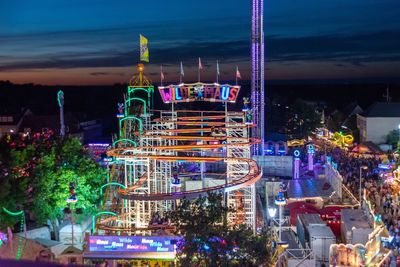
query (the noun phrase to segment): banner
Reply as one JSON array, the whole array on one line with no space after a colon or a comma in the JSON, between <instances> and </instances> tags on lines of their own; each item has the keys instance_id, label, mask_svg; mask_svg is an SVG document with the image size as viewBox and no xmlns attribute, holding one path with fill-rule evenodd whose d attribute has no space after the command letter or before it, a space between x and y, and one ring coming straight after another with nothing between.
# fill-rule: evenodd
<instances>
[{"instance_id":1,"label":"banner","mask_svg":"<svg viewBox=\"0 0 400 267\"><path fill-rule=\"evenodd\" d=\"M148 43L148 39L141 35L140 36L140 60L145 62L149 62L149 56Z\"/></svg>"},{"instance_id":2,"label":"banner","mask_svg":"<svg viewBox=\"0 0 400 267\"><path fill-rule=\"evenodd\" d=\"M88 244L89 252L153 252L166 252L175 253L175 245L173 241L178 239L177 237L169 236L89 236Z\"/></svg>"}]
</instances>

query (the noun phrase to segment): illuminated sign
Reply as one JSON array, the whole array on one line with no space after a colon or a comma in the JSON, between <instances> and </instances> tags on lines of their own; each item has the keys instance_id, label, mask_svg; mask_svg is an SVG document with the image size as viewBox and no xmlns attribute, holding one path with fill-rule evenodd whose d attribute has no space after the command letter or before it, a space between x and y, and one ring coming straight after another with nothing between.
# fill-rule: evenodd
<instances>
[{"instance_id":1,"label":"illuminated sign","mask_svg":"<svg viewBox=\"0 0 400 267\"><path fill-rule=\"evenodd\" d=\"M294 150L293 154L297 160L300 156L300 150L296 150L298 149Z\"/></svg>"},{"instance_id":2,"label":"illuminated sign","mask_svg":"<svg viewBox=\"0 0 400 267\"><path fill-rule=\"evenodd\" d=\"M175 253L175 243L170 241L178 239L176 237L166 236L89 236L88 245L90 252L158 252L162 252Z\"/></svg>"},{"instance_id":3,"label":"illuminated sign","mask_svg":"<svg viewBox=\"0 0 400 267\"><path fill-rule=\"evenodd\" d=\"M314 145L310 144L309 146L308 144L308 154L314 154L315 153L315 149Z\"/></svg>"},{"instance_id":4,"label":"illuminated sign","mask_svg":"<svg viewBox=\"0 0 400 267\"><path fill-rule=\"evenodd\" d=\"M106 143L89 143L88 146L91 147L106 147L106 148L110 146L110 144Z\"/></svg>"},{"instance_id":5,"label":"illuminated sign","mask_svg":"<svg viewBox=\"0 0 400 267\"><path fill-rule=\"evenodd\" d=\"M336 170L337 170L337 163L336 163L332 161L331 164L333 169Z\"/></svg>"},{"instance_id":6,"label":"illuminated sign","mask_svg":"<svg viewBox=\"0 0 400 267\"><path fill-rule=\"evenodd\" d=\"M222 85L215 83L211 84L201 83L195 83L193 84L182 84L176 85L162 86L158 87L161 96L164 103L188 102L197 101L222 102L236 102L237 97L241 86Z\"/></svg>"},{"instance_id":7,"label":"illuminated sign","mask_svg":"<svg viewBox=\"0 0 400 267\"><path fill-rule=\"evenodd\" d=\"M380 169L387 170L389 170L393 167L392 166L391 164L379 164L378 167Z\"/></svg>"}]
</instances>

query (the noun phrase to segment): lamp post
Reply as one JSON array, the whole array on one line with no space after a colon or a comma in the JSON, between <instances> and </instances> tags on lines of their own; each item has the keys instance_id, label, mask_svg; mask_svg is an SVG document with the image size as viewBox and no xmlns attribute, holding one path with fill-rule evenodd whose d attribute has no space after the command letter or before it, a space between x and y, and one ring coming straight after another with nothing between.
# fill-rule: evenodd
<instances>
[{"instance_id":1,"label":"lamp post","mask_svg":"<svg viewBox=\"0 0 400 267\"><path fill-rule=\"evenodd\" d=\"M69 185L70 193L70 197L66 199L67 204L69 204L71 208L70 210L71 216L70 214L71 230L71 242L72 248L74 245L74 205L78 200L76 196L75 189L75 185L74 183L70 183Z\"/></svg>"},{"instance_id":2,"label":"lamp post","mask_svg":"<svg viewBox=\"0 0 400 267\"><path fill-rule=\"evenodd\" d=\"M275 207L269 207L268 209L268 213L270 221L271 226L272 226L274 218L275 218L277 210Z\"/></svg>"},{"instance_id":3,"label":"lamp post","mask_svg":"<svg viewBox=\"0 0 400 267\"><path fill-rule=\"evenodd\" d=\"M361 166L360 169L359 175L360 173L359 180L359 196L360 206L360 210L362 207L362 170L366 170L369 168L366 166Z\"/></svg>"},{"instance_id":4,"label":"lamp post","mask_svg":"<svg viewBox=\"0 0 400 267\"><path fill-rule=\"evenodd\" d=\"M282 225L284 224L283 213L283 208L286 204L286 200L284 196L283 192L279 192L276 198L275 199L275 206L276 204L279 208L279 222L278 220L279 228L279 241L282 241Z\"/></svg>"}]
</instances>

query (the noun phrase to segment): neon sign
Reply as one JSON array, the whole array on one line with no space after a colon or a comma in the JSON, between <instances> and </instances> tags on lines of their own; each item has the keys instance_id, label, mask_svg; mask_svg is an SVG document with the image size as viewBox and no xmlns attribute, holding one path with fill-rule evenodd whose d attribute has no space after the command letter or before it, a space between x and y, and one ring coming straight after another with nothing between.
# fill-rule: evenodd
<instances>
[{"instance_id":1,"label":"neon sign","mask_svg":"<svg viewBox=\"0 0 400 267\"><path fill-rule=\"evenodd\" d=\"M175 244L171 241L179 238L171 236L89 236L88 245L90 252L162 252L175 253Z\"/></svg>"},{"instance_id":2,"label":"neon sign","mask_svg":"<svg viewBox=\"0 0 400 267\"><path fill-rule=\"evenodd\" d=\"M378 167L379 169L388 170L392 169L392 165L390 164L379 164Z\"/></svg>"},{"instance_id":3,"label":"neon sign","mask_svg":"<svg viewBox=\"0 0 400 267\"><path fill-rule=\"evenodd\" d=\"M163 87L163 86L158 87L161 96L164 103L189 102L198 101L221 102L236 102L237 97L241 86L232 86L226 84L222 85L215 83L211 84L201 83L195 83L193 84L187 84L171 85Z\"/></svg>"}]
</instances>

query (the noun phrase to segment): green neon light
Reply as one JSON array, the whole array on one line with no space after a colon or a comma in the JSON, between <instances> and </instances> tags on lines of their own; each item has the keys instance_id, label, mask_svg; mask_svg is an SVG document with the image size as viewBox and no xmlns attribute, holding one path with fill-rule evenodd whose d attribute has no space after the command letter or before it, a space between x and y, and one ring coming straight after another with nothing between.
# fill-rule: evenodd
<instances>
[{"instance_id":1,"label":"green neon light","mask_svg":"<svg viewBox=\"0 0 400 267\"><path fill-rule=\"evenodd\" d=\"M126 189L126 186L122 184L114 182L109 182L111 183L107 183L102 186L101 185L100 192L100 206L104 205L103 204L103 200L102 198L103 194L103 191L104 187L108 186L112 186L113 185L118 186L124 189Z\"/></svg>"},{"instance_id":2,"label":"green neon light","mask_svg":"<svg viewBox=\"0 0 400 267\"><path fill-rule=\"evenodd\" d=\"M148 114L147 113L147 108L146 101L144 99L136 97L131 97L125 101L125 105L129 107L130 106L130 102L133 100L136 100L142 102L144 107L144 115ZM127 112L127 109L125 109L125 112ZM128 115L126 114L125 114L126 116ZM129 102L129 106L128 104Z\"/></svg>"},{"instance_id":3,"label":"green neon light","mask_svg":"<svg viewBox=\"0 0 400 267\"><path fill-rule=\"evenodd\" d=\"M119 124L120 132L120 136L122 136L122 123L124 120L131 119L137 120L139 123L139 133L142 134L143 128L143 123L141 119L136 117L137 116L130 115L132 116L123 117L125 118L120 119Z\"/></svg>"},{"instance_id":4,"label":"green neon light","mask_svg":"<svg viewBox=\"0 0 400 267\"><path fill-rule=\"evenodd\" d=\"M122 142L128 142L132 144L133 144L134 147L138 146L136 145L138 144L134 141L129 139L123 138L118 140L117 140L113 142L112 146L115 147L116 144Z\"/></svg>"},{"instance_id":5,"label":"green neon light","mask_svg":"<svg viewBox=\"0 0 400 267\"><path fill-rule=\"evenodd\" d=\"M122 184L115 182L109 182L111 183L107 183L102 186L101 185L100 192L101 197L103 194L103 188L107 186L111 186L113 185L121 187L121 188L126 189L126 186Z\"/></svg>"},{"instance_id":6,"label":"green neon light","mask_svg":"<svg viewBox=\"0 0 400 267\"><path fill-rule=\"evenodd\" d=\"M7 209L3 207L3 209L2 207L3 211L12 216L19 216L24 214L24 212L22 211L16 212L12 212Z\"/></svg>"},{"instance_id":7,"label":"green neon light","mask_svg":"<svg viewBox=\"0 0 400 267\"><path fill-rule=\"evenodd\" d=\"M98 213L92 216L92 233L96 232L95 231L95 223L96 217L97 217L101 215L107 215L116 216L116 213L108 211L101 211L103 212L98 212Z\"/></svg>"},{"instance_id":8,"label":"green neon light","mask_svg":"<svg viewBox=\"0 0 400 267\"><path fill-rule=\"evenodd\" d=\"M14 212L12 212L7 209L3 207L4 208L2 208L4 212L12 216L21 216L20 223L20 233L18 241L18 247L16 255L16 260L20 260L22 255L22 234L24 227L24 222L25 224L24 217L24 211Z\"/></svg>"},{"instance_id":9,"label":"green neon light","mask_svg":"<svg viewBox=\"0 0 400 267\"><path fill-rule=\"evenodd\" d=\"M62 90L58 91L57 95L57 99L59 107L61 107L63 104L64 98L64 94Z\"/></svg>"},{"instance_id":10,"label":"green neon light","mask_svg":"<svg viewBox=\"0 0 400 267\"><path fill-rule=\"evenodd\" d=\"M149 94L154 92L154 86L128 86L128 93L132 93L133 91L137 89L141 89L148 93Z\"/></svg>"},{"instance_id":11,"label":"green neon light","mask_svg":"<svg viewBox=\"0 0 400 267\"><path fill-rule=\"evenodd\" d=\"M146 89L142 87L128 87L128 93L130 94L134 94L136 90L137 91L143 91L147 93L148 101L147 99L148 105L149 106L151 106L150 102L151 96L150 94L154 92L154 87L152 86L153 87L148 87L148 89Z\"/></svg>"}]
</instances>

